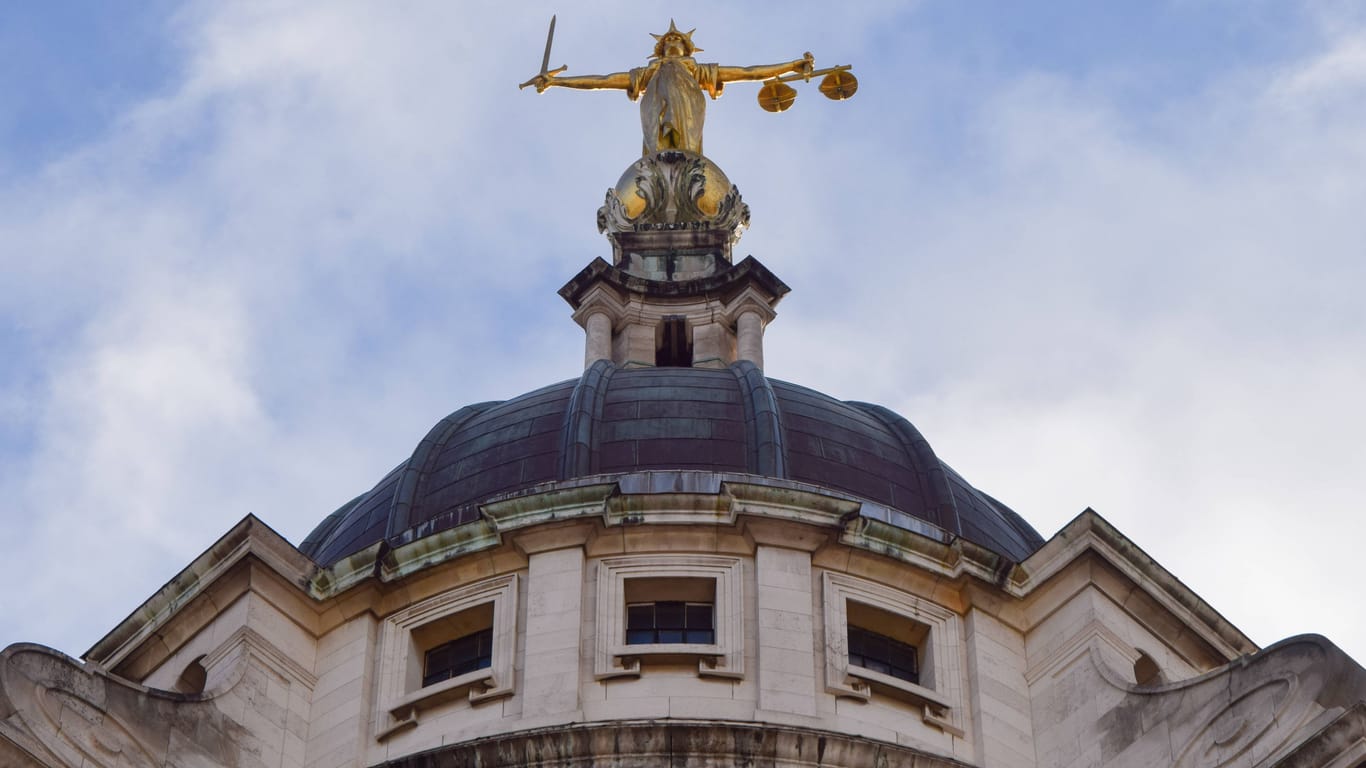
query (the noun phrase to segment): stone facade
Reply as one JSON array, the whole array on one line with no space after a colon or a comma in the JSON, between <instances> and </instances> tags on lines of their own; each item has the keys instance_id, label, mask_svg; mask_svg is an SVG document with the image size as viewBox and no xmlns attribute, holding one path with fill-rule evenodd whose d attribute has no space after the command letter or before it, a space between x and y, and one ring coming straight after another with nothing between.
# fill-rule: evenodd
<instances>
[{"instance_id":1,"label":"stone facade","mask_svg":"<svg viewBox=\"0 0 1366 768\"><path fill-rule=\"evenodd\" d=\"M634 164L600 214L615 261L595 260L560 290L585 330L585 373L513 400L466 406L437 423L401 467L327 519L297 548L254 517L245 518L77 661L49 648L20 644L0 652L0 768L325 768L473 766L664 766L1096 768L1359 768L1366 763L1366 671L1321 637L1303 635L1262 650L1098 515L1088 509L1046 542L1011 511L954 474L908 421L880 406L841 401L763 376L763 333L787 287L752 256L733 264L730 249L749 216L734 186L702 156L672 151ZM696 622L654 627L657 610Z\"/></svg>"},{"instance_id":2,"label":"stone facade","mask_svg":"<svg viewBox=\"0 0 1366 768\"><path fill-rule=\"evenodd\" d=\"M738 476L713 479L720 493L622 493L620 483L537 490L488 503L483 520L393 548L381 543L323 569L253 517L242 521L78 662L49 649L17 644L0 656L0 763L9 766L254 766L623 765L1154 766L1355 766L1366 757L1366 672L1322 638L1304 635L1261 650L1096 514L1085 511L1025 561L1014 564L961 539L934 538L848 514L856 500L780 481ZM718 608L716 642L694 647L622 646L620 612L626 589L658 585L660 578L705 583ZM870 608L923 629L921 682L898 680L850 662L846 627ZM480 615L493 629L493 661L486 669L425 688L407 670L447 620ZM706 487L708 479L656 472L648 486ZM637 514L613 515L624 504Z\"/></svg>"}]
</instances>

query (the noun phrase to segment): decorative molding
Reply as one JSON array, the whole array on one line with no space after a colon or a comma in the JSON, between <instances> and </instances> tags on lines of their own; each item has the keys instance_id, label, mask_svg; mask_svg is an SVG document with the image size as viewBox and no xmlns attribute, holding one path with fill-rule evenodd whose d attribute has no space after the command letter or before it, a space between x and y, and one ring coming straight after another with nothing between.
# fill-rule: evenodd
<instances>
[{"instance_id":1,"label":"decorative molding","mask_svg":"<svg viewBox=\"0 0 1366 768\"><path fill-rule=\"evenodd\" d=\"M1005 586L1015 596L1024 597L1034 592L1052 577L1079 560L1088 551L1094 552L1142 590L1204 642L1229 661L1257 649L1254 643L1178 579L1160 565L1097 513L1088 508L1070 522L1020 565L1021 577Z\"/></svg>"},{"instance_id":2,"label":"decorative molding","mask_svg":"<svg viewBox=\"0 0 1366 768\"><path fill-rule=\"evenodd\" d=\"M386 549L378 558L378 565L372 567L381 582L393 582L430 567L453 560L468 554L497 547L501 542L501 538L495 526L485 518L472 522L446 529L402 545Z\"/></svg>"},{"instance_id":3,"label":"decorative molding","mask_svg":"<svg viewBox=\"0 0 1366 768\"><path fill-rule=\"evenodd\" d=\"M255 557L290 583L299 584L309 580L316 566L285 539L250 513L240 521L84 654L85 658L111 669L115 668L162 628L182 608L248 557Z\"/></svg>"},{"instance_id":4,"label":"decorative molding","mask_svg":"<svg viewBox=\"0 0 1366 768\"><path fill-rule=\"evenodd\" d=\"M773 768L807 768L818 765L828 768L970 768L968 763L906 744L897 744L845 733L769 723L638 719L602 723L557 725L450 744L419 753L390 759L385 768L429 768L433 766L480 766L498 768L515 765L524 768L563 768L567 766L648 765L673 766L763 766Z\"/></svg>"},{"instance_id":5,"label":"decorative molding","mask_svg":"<svg viewBox=\"0 0 1366 768\"><path fill-rule=\"evenodd\" d=\"M184 694L157 690L126 681L93 664L84 665L52 649L32 644L15 644L0 652L0 751L0 759L7 754L6 742L32 757L36 765L54 768L128 768L135 766L245 765L251 758L260 758L259 743L264 734L254 734L222 710L212 696Z\"/></svg>"},{"instance_id":6,"label":"decorative molding","mask_svg":"<svg viewBox=\"0 0 1366 768\"><path fill-rule=\"evenodd\" d=\"M1094 638L1080 658L1090 658L1095 675L1125 695L1114 702L1107 712L1097 714L1099 728L1126 738L1110 740L1105 765L1128 766L1160 764L1180 768L1244 768L1255 765L1282 768L1348 768L1366 747L1366 671L1323 637L1309 635L1290 638L1198 677L1151 687L1137 686L1123 679L1101 659L1103 648ZM1143 723L1141 728L1129 728L1125 723Z\"/></svg>"},{"instance_id":7,"label":"decorative molding","mask_svg":"<svg viewBox=\"0 0 1366 768\"><path fill-rule=\"evenodd\" d=\"M1101 644L1108 646L1111 650L1132 663L1138 660L1139 653L1104 624L1094 619L1080 629L1067 641L1025 670L1024 677L1027 684L1032 685L1045 676L1056 676L1088 653L1102 653ZM1101 661L1104 655L1096 657L1100 669L1109 670L1109 666Z\"/></svg>"},{"instance_id":8,"label":"decorative molding","mask_svg":"<svg viewBox=\"0 0 1366 768\"><path fill-rule=\"evenodd\" d=\"M958 616L950 610L910 594L877 583L827 570L822 575L825 633L825 684L827 693L866 702L872 695L872 684L883 686L922 705L923 721L959 737L964 735L961 661L963 647ZM904 618L927 629L928 648L921 648L922 681L929 676L928 685L920 685L851 664L848 654L848 629L847 604L852 600Z\"/></svg>"},{"instance_id":9,"label":"decorative molding","mask_svg":"<svg viewBox=\"0 0 1366 768\"><path fill-rule=\"evenodd\" d=\"M1290 752L1275 764L1276 768L1358 768L1366 758L1366 700L1358 703L1300 743Z\"/></svg>"},{"instance_id":10,"label":"decorative molding","mask_svg":"<svg viewBox=\"0 0 1366 768\"><path fill-rule=\"evenodd\" d=\"M1306 696L1298 676L1291 673L1267 679L1244 691L1229 690L1227 700L1216 700L1213 716L1203 720L1194 734L1176 754L1173 768L1221 768L1235 764L1248 764L1240 758L1260 742L1262 749L1278 746L1306 717L1312 697Z\"/></svg>"},{"instance_id":11,"label":"decorative molding","mask_svg":"<svg viewBox=\"0 0 1366 768\"><path fill-rule=\"evenodd\" d=\"M219 646L205 655L201 663L209 670L214 669L235 653L258 660L263 666L282 679L298 684L311 691L316 686L317 676L293 659L257 631L248 626L242 626L235 631Z\"/></svg>"},{"instance_id":12,"label":"decorative molding","mask_svg":"<svg viewBox=\"0 0 1366 768\"><path fill-rule=\"evenodd\" d=\"M379 569L378 562L390 551L387 541L382 540L343 558L329 567L317 569L308 580L307 585L308 594L315 600L322 601L343 593L376 576Z\"/></svg>"},{"instance_id":13,"label":"decorative molding","mask_svg":"<svg viewBox=\"0 0 1366 768\"><path fill-rule=\"evenodd\" d=\"M829 528L840 526L847 520L857 516L862 503L844 496L820 492L813 486L787 481L781 484L769 483L764 484L729 480L722 484L721 490L734 499L735 515L757 515L771 518L815 525Z\"/></svg>"},{"instance_id":14,"label":"decorative molding","mask_svg":"<svg viewBox=\"0 0 1366 768\"><path fill-rule=\"evenodd\" d=\"M615 187L607 191L604 204L597 213L598 230L605 233L682 229L714 230L724 234L727 257L731 246L749 225L750 209L741 199L739 191L712 160L694 152L672 149L644 156L625 171Z\"/></svg>"},{"instance_id":15,"label":"decorative molding","mask_svg":"<svg viewBox=\"0 0 1366 768\"><path fill-rule=\"evenodd\" d=\"M617 491L618 482L578 484L571 483L552 487L542 492L516 495L488 502L481 506L482 515L490 521L500 536L515 530L544 523L565 521L583 517L599 517L603 515L608 498Z\"/></svg>"},{"instance_id":16,"label":"decorative molding","mask_svg":"<svg viewBox=\"0 0 1366 768\"><path fill-rule=\"evenodd\" d=\"M589 316L595 313L605 314L612 322L613 332L618 331L626 318L629 308L621 290L608 283L599 282L587 289L579 299L579 303L571 317L577 324L586 329Z\"/></svg>"},{"instance_id":17,"label":"decorative molding","mask_svg":"<svg viewBox=\"0 0 1366 768\"><path fill-rule=\"evenodd\" d=\"M657 655L683 655L699 657L698 675L739 678L744 675L743 562L740 558L709 555L634 555L598 560L596 628L595 678L599 680L622 676L637 676L641 674L640 656ZM626 645L625 582L630 578L693 578L714 580L715 645L706 646L690 644Z\"/></svg>"},{"instance_id":18,"label":"decorative molding","mask_svg":"<svg viewBox=\"0 0 1366 768\"><path fill-rule=\"evenodd\" d=\"M733 526L735 522L735 506L727 493L650 493L647 504L642 504L640 495L615 493L608 497L604 505L603 522L607 527L648 522L658 524L689 524Z\"/></svg>"},{"instance_id":19,"label":"decorative molding","mask_svg":"<svg viewBox=\"0 0 1366 768\"><path fill-rule=\"evenodd\" d=\"M777 303L778 299L764 291L759 290L753 285L746 285L738 294L727 298L722 306L722 310L724 322L732 328L736 325L741 314L750 311L755 312L760 317L762 324L766 326L776 318L777 314L773 307Z\"/></svg>"},{"instance_id":20,"label":"decorative molding","mask_svg":"<svg viewBox=\"0 0 1366 768\"><path fill-rule=\"evenodd\" d=\"M409 720L416 722L416 712L436 705L465 693L472 704L510 695L515 691L515 659L518 619L518 574L508 574L479 582L426 599L388 617L383 622L378 650L380 691L375 734L376 739L388 738ZM491 602L493 617L493 650L491 666L430 686L420 686L421 658L424 649L418 648L412 634L427 624Z\"/></svg>"}]
</instances>

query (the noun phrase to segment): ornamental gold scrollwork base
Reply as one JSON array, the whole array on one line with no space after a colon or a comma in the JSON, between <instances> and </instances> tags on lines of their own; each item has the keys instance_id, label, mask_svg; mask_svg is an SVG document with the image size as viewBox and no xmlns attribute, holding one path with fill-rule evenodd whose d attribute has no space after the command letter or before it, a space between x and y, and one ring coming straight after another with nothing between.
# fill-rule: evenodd
<instances>
[{"instance_id":1,"label":"ornamental gold scrollwork base","mask_svg":"<svg viewBox=\"0 0 1366 768\"><path fill-rule=\"evenodd\" d=\"M684 229L707 229L727 233L730 245L737 241L749 223L750 213L738 190L714 162L699 154L678 150L668 150L639 159L624 172L615 187L607 191L605 203L598 211L599 232L608 233Z\"/></svg>"}]
</instances>

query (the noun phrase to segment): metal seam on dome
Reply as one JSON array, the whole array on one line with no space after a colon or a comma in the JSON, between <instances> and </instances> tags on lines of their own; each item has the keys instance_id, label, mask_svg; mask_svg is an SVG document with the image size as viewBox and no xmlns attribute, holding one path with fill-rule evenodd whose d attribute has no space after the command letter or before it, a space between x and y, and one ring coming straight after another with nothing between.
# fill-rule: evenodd
<instances>
[{"instance_id":1,"label":"metal seam on dome","mask_svg":"<svg viewBox=\"0 0 1366 768\"><path fill-rule=\"evenodd\" d=\"M599 385L596 390L591 414L592 418L592 426L589 442L589 451L590 459L589 474L598 474L601 470L601 455L600 451L601 431L597 427L603 420L611 380L619 369L614 363L604 361L606 366Z\"/></svg>"},{"instance_id":2,"label":"metal seam on dome","mask_svg":"<svg viewBox=\"0 0 1366 768\"><path fill-rule=\"evenodd\" d=\"M299 550L311 558L316 555L322 546L337 528L343 518L367 496L368 492L359 495L340 507L324 519L304 540L299 546Z\"/></svg>"},{"instance_id":3,"label":"metal seam on dome","mask_svg":"<svg viewBox=\"0 0 1366 768\"><path fill-rule=\"evenodd\" d=\"M385 534L386 538L392 538L410 528L409 514L419 486L426 475L427 465L457 430L472 418L503 401L487 401L462 407L437 423L418 444L405 466L394 493Z\"/></svg>"},{"instance_id":4,"label":"metal seam on dome","mask_svg":"<svg viewBox=\"0 0 1366 768\"><path fill-rule=\"evenodd\" d=\"M917 473L922 489L926 494L927 508L933 509L939 519L934 521L939 527L959 535L964 534L958 508L942 464L926 439L906 418L883 406L855 401L847 401L848 405L855 407L874 417L892 431L901 443Z\"/></svg>"},{"instance_id":5,"label":"metal seam on dome","mask_svg":"<svg viewBox=\"0 0 1366 768\"><path fill-rule=\"evenodd\" d=\"M565 412L564 423L561 429L559 479L565 480L594 473L596 461L595 425L601 419L608 382L617 367L610 361L601 358L588 367L575 385Z\"/></svg>"},{"instance_id":6,"label":"metal seam on dome","mask_svg":"<svg viewBox=\"0 0 1366 768\"><path fill-rule=\"evenodd\" d=\"M949 469L955 473L961 482L990 504L995 507L1003 522L1027 544L1031 553L1044 545L1044 540L1025 520L1021 515L1010 507L986 492L973 486L964 478L950 467Z\"/></svg>"},{"instance_id":7,"label":"metal seam on dome","mask_svg":"<svg viewBox=\"0 0 1366 768\"><path fill-rule=\"evenodd\" d=\"M740 360L729 366L739 382L745 416L745 428L748 445L747 458L750 472L757 475L787 479L786 443L783 436L781 414L776 395L766 376L752 361Z\"/></svg>"}]
</instances>

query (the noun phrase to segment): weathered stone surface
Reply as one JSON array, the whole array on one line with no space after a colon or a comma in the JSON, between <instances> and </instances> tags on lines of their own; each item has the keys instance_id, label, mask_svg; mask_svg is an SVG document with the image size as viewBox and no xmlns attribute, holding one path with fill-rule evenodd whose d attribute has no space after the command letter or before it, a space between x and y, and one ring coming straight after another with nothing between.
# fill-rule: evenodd
<instances>
[{"instance_id":1,"label":"weathered stone surface","mask_svg":"<svg viewBox=\"0 0 1366 768\"><path fill-rule=\"evenodd\" d=\"M454 745L386 762L378 768L491 768L530 766L538 768L665 768L710 768L714 766L751 766L759 768L875 766L879 768L961 768L967 764L905 747L835 733L770 726L663 721L647 721L549 728Z\"/></svg>"},{"instance_id":2,"label":"weathered stone surface","mask_svg":"<svg viewBox=\"0 0 1366 768\"><path fill-rule=\"evenodd\" d=\"M1072 713L1047 732L1040 749L1053 756L1045 762L1057 765L1102 765L1111 768L1142 768L1158 765L1180 768L1251 768L1268 765L1345 712L1361 705L1366 691L1366 671L1322 637L1310 635L1291 638L1206 675L1189 680L1150 687L1137 686L1122 679L1094 652L1070 668L1068 687L1056 690L1064 707L1071 701ZM1107 690L1122 694L1115 704L1087 711L1074 703L1115 698L1090 692ZM1080 750L1058 749L1068 743L1079 746ZM1067 678L1054 678L1053 689Z\"/></svg>"},{"instance_id":3,"label":"weathered stone surface","mask_svg":"<svg viewBox=\"0 0 1366 768\"><path fill-rule=\"evenodd\" d=\"M1348 768L1352 766L1359 768L1366 759L1366 701L1356 705L1301 743L1275 762L1274 768Z\"/></svg>"},{"instance_id":4,"label":"weathered stone surface","mask_svg":"<svg viewBox=\"0 0 1366 768\"><path fill-rule=\"evenodd\" d=\"M175 694L136 686L79 663L50 649L29 645L13 645L0 654L0 743L6 752L31 755L30 763L57 768L139 768L168 765L184 768L251 768L261 765L261 744L281 741L279 732L253 731L223 714L209 697Z\"/></svg>"}]
</instances>

